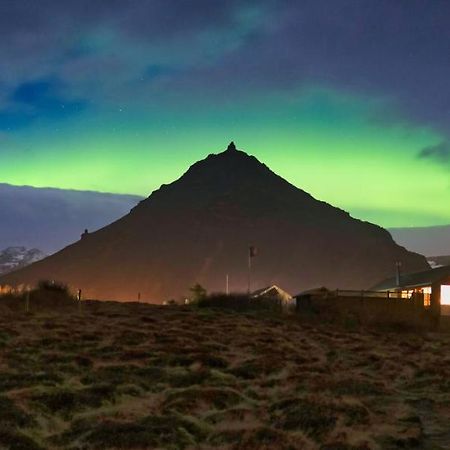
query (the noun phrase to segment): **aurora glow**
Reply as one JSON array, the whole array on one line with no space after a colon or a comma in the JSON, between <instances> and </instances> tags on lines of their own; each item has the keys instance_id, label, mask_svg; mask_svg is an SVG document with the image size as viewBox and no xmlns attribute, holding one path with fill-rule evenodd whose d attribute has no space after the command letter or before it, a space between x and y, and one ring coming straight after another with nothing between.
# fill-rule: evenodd
<instances>
[{"instance_id":1,"label":"aurora glow","mask_svg":"<svg viewBox=\"0 0 450 450\"><path fill-rule=\"evenodd\" d=\"M450 2L435 0L431 2L378 0L350 1L260 1L158 0L121 2L55 1L2 0L0 7L0 26L5 36L0 43L0 182L146 195L159 186L179 177L190 164L212 152L222 151L231 139L242 149L258 157L281 176L320 199L350 211L354 216L386 226L414 226L450 223L450 97L449 28L445 18L450 17Z\"/></svg>"}]
</instances>

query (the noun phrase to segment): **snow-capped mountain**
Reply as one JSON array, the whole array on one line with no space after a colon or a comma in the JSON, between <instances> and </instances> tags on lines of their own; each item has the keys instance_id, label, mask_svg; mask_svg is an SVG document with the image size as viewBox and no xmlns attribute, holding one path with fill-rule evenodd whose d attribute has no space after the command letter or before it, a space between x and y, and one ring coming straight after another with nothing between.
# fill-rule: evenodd
<instances>
[{"instance_id":1,"label":"snow-capped mountain","mask_svg":"<svg viewBox=\"0 0 450 450\"><path fill-rule=\"evenodd\" d=\"M434 268L450 265L450 255L446 256L440 256L428 257L427 259L431 267Z\"/></svg>"},{"instance_id":2,"label":"snow-capped mountain","mask_svg":"<svg viewBox=\"0 0 450 450\"><path fill-rule=\"evenodd\" d=\"M15 246L13 247L9 247L1 251L0 252L0 274L7 273L19 268L24 267L34 262L38 261L42 259L46 256L41 250L35 248L29 249L25 247L21 246Z\"/></svg>"}]
</instances>

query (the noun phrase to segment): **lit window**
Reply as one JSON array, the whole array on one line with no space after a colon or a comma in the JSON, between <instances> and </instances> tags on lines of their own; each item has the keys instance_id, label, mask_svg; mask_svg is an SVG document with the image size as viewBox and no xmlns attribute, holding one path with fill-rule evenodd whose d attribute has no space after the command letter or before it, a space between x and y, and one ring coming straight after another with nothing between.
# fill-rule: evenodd
<instances>
[{"instance_id":1,"label":"lit window","mask_svg":"<svg viewBox=\"0 0 450 450\"><path fill-rule=\"evenodd\" d=\"M441 288L441 305L450 305L450 285L442 285Z\"/></svg>"},{"instance_id":2,"label":"lit window","mask_svg":"<svg viewBox=\"0 0 450 450\"><path fill-rule=\"evenodd\" d=\"M424 289L423 287L424 299L424 306L426 307L430 307L431 305L431 295L432 291L431 287L425 287Z\"/></svg>"}]
</instances>

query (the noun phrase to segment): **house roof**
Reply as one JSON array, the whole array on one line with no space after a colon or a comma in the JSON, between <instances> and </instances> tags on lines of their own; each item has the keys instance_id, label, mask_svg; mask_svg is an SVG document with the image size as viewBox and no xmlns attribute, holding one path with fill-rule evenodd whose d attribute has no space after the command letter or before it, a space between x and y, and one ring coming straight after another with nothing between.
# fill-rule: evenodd
<instances>
[{"instance_id":1,"label":"house roof","mask_svg":"<svg viewBox=\"0 0 450 450\"><path fill-rule=\"evenodd\" d=\"M397 284L396 277L394 277L384 280L371 288L371 290L383 291L394 290L401 288L411 288L429 286L435 283L450 277L450 265L420 272L405 274L401 274L400 279L400 286Z\"/></svg>"},{"instance_id":2,"label":"house roof","mask_svg":"<svg viewBox=\"0 0 450 450\"><path fill-rule=\"evenodd\" d=\"M267 294L270 293L281 296L285 298L292 298L292 296L288 293L279 287L275 285L271 285L261 289L259 289L255 291L250 295L253 297L259 297Z\"/></svg>"}]
</instances>

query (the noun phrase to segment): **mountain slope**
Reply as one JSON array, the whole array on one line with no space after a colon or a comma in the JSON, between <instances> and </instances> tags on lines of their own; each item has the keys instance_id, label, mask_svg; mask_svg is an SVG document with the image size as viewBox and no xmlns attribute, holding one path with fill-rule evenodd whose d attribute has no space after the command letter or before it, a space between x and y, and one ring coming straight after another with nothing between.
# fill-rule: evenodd
<instances>
[{"instance_id":1,"label":"mountain slope","mask_svg":"<svg viewBox=\"0 0 450 450\"><path fill-rule=\"evenodd\" d=\"M15 246L36 247L48 254L58 250L77 239L85 228L92 229L97 229L115 220L128 212L141 198L137 196L111 194L95 192L67 190L50 188L36 188L28 186L16 186L0 183L0 248Z\"/></svg>"},{"instance_id":2,"label":"mountain slope","mask_svg":"<svg viewBox=\"0 0 450 450\"><path fill-rule=\"evenodd\" d=\"M256 159L230 145L227 151L213 155L196 163L178 180L155 191L124 217L55 254L28 267L0 278L0 283L33 283L43 277L67 282L75 288L81 288L86 296L103 299L136 299L139 291L143 300L160 301L184 295L194 282L200 282L209 290L223 290L227 273L231 290L247 289L247 248L250 243L261 249L253 264L252 288L276 284L291 292L323 285L333 288L365 288L392 274L395 261L401 260L405 271L421 270L430 267L422 256L409 252L395 243L388 232L380 227L351 218L348 213L317 200L275 174Z\"/></svg>"}]
</instances>

